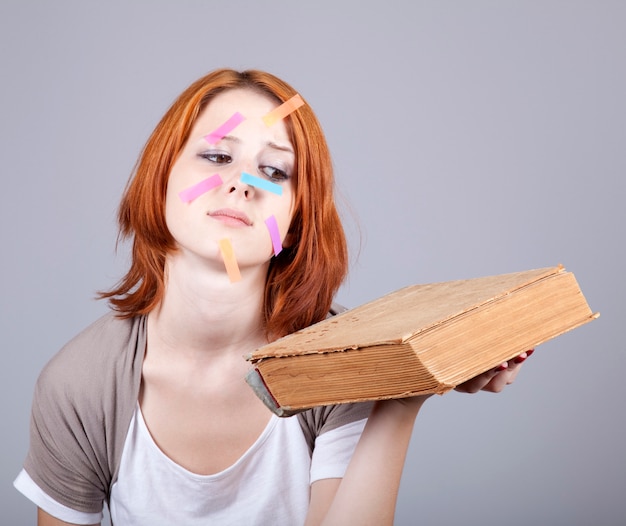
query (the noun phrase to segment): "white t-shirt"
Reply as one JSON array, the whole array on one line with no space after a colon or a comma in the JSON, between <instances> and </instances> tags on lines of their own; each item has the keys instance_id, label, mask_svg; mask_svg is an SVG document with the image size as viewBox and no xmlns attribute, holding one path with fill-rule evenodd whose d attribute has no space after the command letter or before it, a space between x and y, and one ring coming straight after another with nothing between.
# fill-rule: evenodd
<instances>
[{"instance_id":1,"label":"white t-shirt","mask_svg":"<svg viewBox=\"0 0 626 526\"><path fill-rule=\"evenodd\" d=\"M237 462L222 472L212 475L197 475L176 464L160 450L152 438L137 406L130 425L123 450L118 478L111 490L110 513L114 526L207 525L254 525L291 526L303 524L308 510L310 484L316 480L343 477L366 420L349 423L320 435L311 456L299 422L296 417L280 418L273 416L260 436ZM23 470L15 482L15 487L48 513L65 521L80 524L89 524L101 521L101 516L75 511L55 501L44 493Z\"/></svg>"},{"instance_id":2,"label":"white t-shirt","mask_svg":"<svg viewBox=\"0 0 626 526\"><path fill-rule=\"evenodd\" d=\"M243 524L261 524L271 515L270 525L280 524L277 513L286 513L285 523L293 526L292 517L301 519L308 503L310 482L323 478L342 478L372 404L348 404L314 408L289 418L274 417L254 445L230 468L210 477L200 477L177 466L158 449L147 431L137 407L147 338L145 315L125 320L109 313L93 323L64 346L45 366L36 382L31 415L30 444L23 470L15 481L16 488L49 514L70 523L93 524L101 521L104 502L108 502L117 525L130 521L131 525L168 523L170 515L176 512L175 525L191 525L201 508L222 514L212 522L209 517L202 523L231 524L234 517L244 517ZM219 511L221 503L230 499L232 506L228 512ZM134 514L145 514L145 522ZM133 509L132 520L126 510Z\"/></svg>"}]
</instances>

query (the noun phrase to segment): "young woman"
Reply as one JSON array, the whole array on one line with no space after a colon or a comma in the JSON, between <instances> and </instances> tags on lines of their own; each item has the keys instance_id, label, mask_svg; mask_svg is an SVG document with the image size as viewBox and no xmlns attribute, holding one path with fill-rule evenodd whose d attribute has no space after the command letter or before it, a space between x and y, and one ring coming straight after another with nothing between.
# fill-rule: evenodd
<instances>
[{"instance_id":1,"label":"young woman","mask_svg":"<svg viewBox=\"0 0 626 526\"><path fill-rule=\"evenodd\" d=\"M132 267L116 288L101 295L110 300L113 310L69 342L47 365L37 383L33 403L30 450L15 486L38 506L39 525L101 523L103 503L107 501L114 525L204 524L294 525L299 524L392 524L404 459L416 416L426 397L319 408L285 419L272 415L243 380L249 366L242 356L266 343L326 317L347 269L346 243L333 199L333 177L327 144L314 114L289 85L266 72L218 70L192 84L169 109L146 144L119 208L120 234L133 239ZM461 386L462 391L501 390L517 374L518 364L510 362Z\"/></svg>"}]
</instances>

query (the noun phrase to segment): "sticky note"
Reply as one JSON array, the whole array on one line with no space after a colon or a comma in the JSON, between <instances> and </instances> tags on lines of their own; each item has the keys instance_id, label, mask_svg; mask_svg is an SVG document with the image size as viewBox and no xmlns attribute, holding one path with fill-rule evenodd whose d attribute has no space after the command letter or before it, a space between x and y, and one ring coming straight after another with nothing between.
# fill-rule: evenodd
<instances>
[{"instance_id":1,"label":"sticky note","mask_svg":"<svg viewBox=\"0 0 626 526\"><path fill-rule=\"evenodd\" d=\"M230 118L216 129L204 137L207 142L214 144L218 142L231 131L242 122L246 118L238 112L235 112Z\"/></svg>"},{"instance_id":2,"label":"sticky note","mask_svg":"<svg viewBox=\"0 0 626 526\"><path fill-rule=\"evenodd\" d=\"M227 273L231 282L236 282L241 280L241 276L239 268L236 260L231 242L228 238L224 238L219 241L219 245L220 249L224 262Z\"/></svg>"},{"instance_id":3,"label":"sticky note","mask_svg":"<svg viewBox=\"0 0 626 526\"><path fill-rule=\"evenodd\" d=\"M268 128L291 113L296 110L305 103L298 93L279 106L262 117L263 120Z\"/></svg>"},{"instance_id":4,"label":"sticky note","mask_svg":"<svg viewBox=\"0 0 626 526\"><path fill-rule=\"evenodd\" d=\"M194 185L178 193L180 198L183 202L187 203L192 201L201 195L222 184L223 182L219 174L214 175L205 179Z\"/></svg>"},{"instance_id":5,"label":"sticky note","mask_svg":"<svg viewBox=\"0 0 626 526\"><path fill-rule=\"evenodd\" d=\"M245 172L242 172L240 180L245 184L257 187L274 193L278 195L282 195L282 186L278 184L272 182L265 179L254 176Z\"/></svg>"},{"instance_id":6,"label":"sticky note","mask_svg":"<svg viewBox=\"0 0 626 526\"><path fill-rule=\"evenodd\" d=\"M277 223L274 215L272 215L266 219L265 223L269 231L270 237L272 242L274 254L276 256L282 251L282 247L280 235Z\"/></svg>"}]
</instances>

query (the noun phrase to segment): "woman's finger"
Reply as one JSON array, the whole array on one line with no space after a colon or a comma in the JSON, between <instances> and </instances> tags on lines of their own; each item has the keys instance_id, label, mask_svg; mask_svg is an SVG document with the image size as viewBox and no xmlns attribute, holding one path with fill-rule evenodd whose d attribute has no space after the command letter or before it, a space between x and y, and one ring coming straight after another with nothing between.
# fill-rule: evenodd
<instances>
[{"instance_id":1,"label":"woman's finger","mask_svg":"<svg viewBox=\"0 0 626 526\"><path fill-rule=\"evenodd\" d=\"M484 373L457 386L455 390L465 393L475 393L481 390L489 392L500 392L514 381L523 363L535 351L532 349L522 353L516 357Z\"/></svg>"}]
</instances>

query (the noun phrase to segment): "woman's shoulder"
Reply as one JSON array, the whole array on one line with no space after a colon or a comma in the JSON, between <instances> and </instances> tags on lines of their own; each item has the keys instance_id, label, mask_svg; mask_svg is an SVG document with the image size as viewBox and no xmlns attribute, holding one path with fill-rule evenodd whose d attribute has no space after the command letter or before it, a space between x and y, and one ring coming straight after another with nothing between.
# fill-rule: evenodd
<instances>
[{"instance_id":1,"label":"woman's shoulder","mask_svg":"<svg viewBox=\"0 0 626 526\"><path fill-rule=\"evenodd\" d=\"M26 471L45 492L59 502L76 509L89 505L92 513L100 509L104 493L115 476L130 421L136 405L141 377L141 367L145 346L145 322L143 318L122 319L110 313L94 322L69 341L45 366L36 383L33 399L31 418L30 447L25 464ZM64 484L72 484L71 496L67 495Z\"/></svg>"},{"instance_id":2,"label":"woman's shoulder","mask_svg":"<svg viewBox=\"0 0 626 526\"><path fill-rule=\"evenodd\" d=\"M361 402L357 403L351 403L316 407L302 412L295 415L299 422L310 450L312 451L316 438L328 432L349 424L363 420L369 417L373 402Z\"/></svg>"},{"instance_id":3,"label":"woman's shoulder","mask_svg":"<svg viewBox=\"0 0 626 526\"><path fill-rule=\"evenodd\" d=\"M42 371L38 380L38 389L51 390L61 390L66 395L73 393L84 396L95 387L105 387L116 380L112 377L137 376L136 366L143 358L145 347L145 317L122 319L111 311L95 321L70 340L51 358Z\"/></svg>"},{"instance_id":4,"label":"woman's shoulder","mask_svg":"<svg viewBox=\"0 0 626 526\"><path fill-rule=\"evenodd\" d=\"M140 327L144 322L145 317L141 316L137 317L125 318L119 316L114 312L110 311L105 314L93 322L66 343L59 354L68 353L85 352L103 347L107 347L117 349L127 344L130 338L139 331Z\"/></svg>"}]
</instances>

